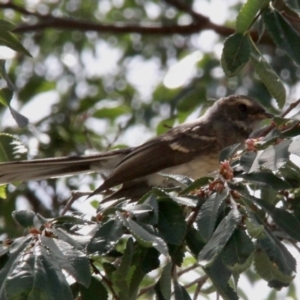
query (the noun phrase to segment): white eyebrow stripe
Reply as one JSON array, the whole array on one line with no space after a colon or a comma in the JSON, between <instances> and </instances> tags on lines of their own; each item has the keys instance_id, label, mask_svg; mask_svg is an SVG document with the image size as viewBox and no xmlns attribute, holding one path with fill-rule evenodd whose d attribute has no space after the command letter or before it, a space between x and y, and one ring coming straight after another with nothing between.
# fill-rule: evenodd
<instances>
[{"instance_id":1,"label":"white eyebrow stripe","mask_svg":"<svg viewBox=\"0 0 300 300\"><path fill-rule=\"evenodd\" d=\"M239 98L237 99L235 101L229 102L228 101L228 105L236 105L237 103L237 102L241 104L245 104L246 106L253 107L253 102L245 98Z\"/></svg>"}]
</instances>

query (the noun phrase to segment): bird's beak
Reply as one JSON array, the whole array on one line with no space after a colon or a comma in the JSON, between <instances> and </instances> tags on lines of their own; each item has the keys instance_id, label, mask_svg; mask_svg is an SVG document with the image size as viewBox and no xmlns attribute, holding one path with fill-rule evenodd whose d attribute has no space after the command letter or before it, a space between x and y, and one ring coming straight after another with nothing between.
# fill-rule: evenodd
<instances>
[{"instance_id":1,"label":"bird's beak","mask_svg":"<svg viewBox=\"0 0 300 300\"><path fill-rule=\"evenodd\" d=\"M250 118L257 121L271 118L274 118L274 115L265 111L261 111L259 112L254 113L256 114L250 115L249 116Z\"/></svg>"},{"instance_id":2,"label":"bird's beak","mask_svg":"<svg viewBox=\"0 0 300 300\"><path fill-rule=\"evenodd\" d=\"M256 112L254 113L249 115L249 118L253 120L254 121L260 121L266 119L274 118L275 117L274 115L263 110L258 111L260 112Z\"/></svg>"}]
</instances>

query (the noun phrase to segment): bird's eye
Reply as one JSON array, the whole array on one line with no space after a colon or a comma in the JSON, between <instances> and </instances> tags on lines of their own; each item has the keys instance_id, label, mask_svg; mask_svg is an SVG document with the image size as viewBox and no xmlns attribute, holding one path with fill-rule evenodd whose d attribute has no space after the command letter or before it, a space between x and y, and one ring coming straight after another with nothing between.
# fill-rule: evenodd
<instances>
[{"instance_id":1,"label":"bird's eye","mask_svg":"<svg viewBox=\"0 0 300 300\"><path fill-rule=\"evenodd\" d=\"M239 106L239 110L242 112L246 112L248 108L247 109L247 105L243 104L240 104Z\"/></svg>"}]
</instances>

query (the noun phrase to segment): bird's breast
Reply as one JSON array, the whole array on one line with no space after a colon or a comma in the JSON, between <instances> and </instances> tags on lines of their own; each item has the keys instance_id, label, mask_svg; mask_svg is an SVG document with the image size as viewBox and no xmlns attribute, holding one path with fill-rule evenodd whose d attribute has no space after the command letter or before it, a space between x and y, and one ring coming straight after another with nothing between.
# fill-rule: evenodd
<instances>
[{"instance_id":1,"label":"bird's breast","mask_svg":"<svg viewBox=\"0 0 300 300\"><path fill-rule=\"evenodd\" d=\"M219 155L211 155L203 159L203 156L194 159L189 162L162 170L160 173L167 174L183 175L193 179L196 179L202 177L211 175L213 172L218 170L219 166ZM147 181L150 186L162 186L166 187L174 185L166 178L158 174L152 174L147 177Z\"/></svg>"}]
</instances>

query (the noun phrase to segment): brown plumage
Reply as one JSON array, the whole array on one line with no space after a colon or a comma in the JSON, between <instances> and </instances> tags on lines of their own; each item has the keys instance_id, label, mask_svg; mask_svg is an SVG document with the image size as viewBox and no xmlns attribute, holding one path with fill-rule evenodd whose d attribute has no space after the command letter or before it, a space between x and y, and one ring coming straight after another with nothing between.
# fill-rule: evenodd
<instances>
[{"instance_id":1,"label":"brown plumage","mask_svg":"<svg viewBox=\"0 0 300 300\"><path fill-rule=\"evenodd\" d=\"M124 184L114 197L127 197L131 194L139 195L138 189L145 191L147 186L165 186L169 184L165 177L159 175L158 172L184 175L194 178L203 176L217 169L218 165L218 155L222 149L233 144L242 142L247 139L261 120L272 117L258 102L246 96L238 95L220 98L203 116L192 122L188 122L171 129L166 133L147 142L137 147L112 151L95 155L44 159L28 161L10 162L0 164L0 183L5 183L17 181L37 180L52 177L97 171L98 172L106 171L110 174L100 187L91 194L96 194L115 186Z\"/></svg>"}]
</instances>

